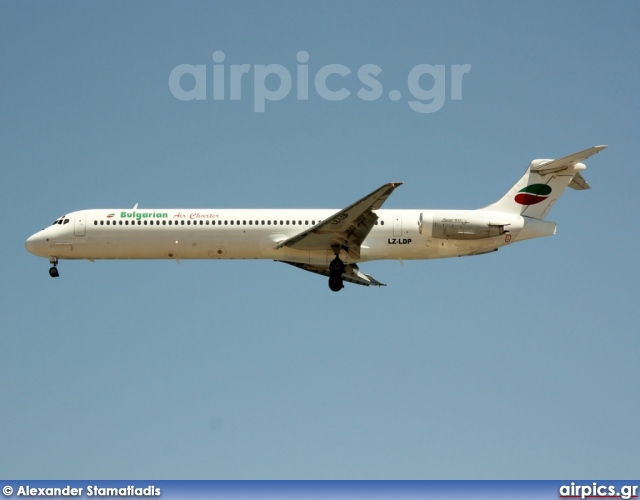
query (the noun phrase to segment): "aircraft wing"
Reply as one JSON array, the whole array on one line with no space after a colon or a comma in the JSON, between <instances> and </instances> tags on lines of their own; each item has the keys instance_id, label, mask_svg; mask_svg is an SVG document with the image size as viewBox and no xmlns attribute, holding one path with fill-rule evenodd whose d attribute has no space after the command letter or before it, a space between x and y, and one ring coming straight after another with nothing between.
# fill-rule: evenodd
<instances>
[{"instance_id":1,"label":"aircraft wing","mask_svg":"<svg viewBox=\"0 0 640 500\"><path fill-rule=\"evenodd\" d=\"M342 280L365 286L386 286L386 284L381 283L371 276L361 272L356 264L350 264L346 266L344 274L342 276ZM307 271L329 277L330 275L328 266L320 266L284 261L279 261Z\"/></svg>"},{"instance_id":2,"label":"aircraft wing","mask_svg":"<svg viewBox=\"0 0 640 500\"><path fill-rule=\"evenodd\" d=\"M353 259L358 259L360 255L360 247L375 224L378 218L374 211L380 208L390 195L402 182L386 184L342 210L334 214L325 220L302 232L277 244L275 250L286 246L294 249L309 250L327 250L337 247L344 248Z\"/></svg>"}]
</instances>

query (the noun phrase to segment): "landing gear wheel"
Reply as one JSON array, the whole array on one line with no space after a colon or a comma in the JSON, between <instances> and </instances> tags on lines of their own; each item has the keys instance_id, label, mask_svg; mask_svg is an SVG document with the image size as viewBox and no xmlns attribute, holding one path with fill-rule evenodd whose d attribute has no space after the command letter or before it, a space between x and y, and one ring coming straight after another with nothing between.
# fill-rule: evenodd
<instances>
[{"instance_id":1,"label":"landing gear wheel","mask_svg":"<svg viewBox=\"0 0 640 500\"><path fill-rule=\"evenodd\" d=\"M335 259L330 262L329 269L331 276L337 276L337 277L341 276L344 272L346 268L346 267L343 261L337 257Z\"/></svg>"},{"instance_id":2,"label":"landing gear wheel","mask_svg":"<svg viewBox=\"0 0 640 500\"><path fill-rule=\"evenodd\" d=\"M338 292L344 287L343 283L343 279L339 276L331 276L329 279L329 287L332 291L337 292Z\"/></svg>"},{"instance_id":3,"label":"landing gear wheel","mask_svg":"<svg viewBox=\"0 0 640 500\"><path fill-rule=\"evenodd\" d=\"M58 257L50 257L50 264L53 266L49 269L49 273L52 278L58 277L59 275L57 268L58 261Z\"/></svg>"}]
</instances>

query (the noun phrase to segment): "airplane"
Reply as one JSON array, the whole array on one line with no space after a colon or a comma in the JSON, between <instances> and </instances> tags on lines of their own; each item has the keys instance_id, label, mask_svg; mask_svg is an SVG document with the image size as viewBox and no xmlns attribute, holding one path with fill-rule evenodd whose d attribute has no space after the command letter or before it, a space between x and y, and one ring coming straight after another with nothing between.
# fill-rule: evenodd
<instances>
[{"instance_id":1,"label":"airplane","mask_svg":"<svg viewBox=\"0 0 640 500\"><path fill-rule=\"evenodd\" d=\"M359 269L359 263L383 259L403 260L444 258L485 254L516 242L556 234L556 223L544 219L567 186L577 190L591 189L581 173L587 167L581 162L607 147L602 144L556 160L538 159L532 161L519 181L498 201L481 209L469 210L382 210L382 205L402 182L387 183L342 210L314 209L140 209L137 204L132 208L80 210L58 217L52 225L29 237L25 243L26 250L38 256L48 258L52 267L48 270L51 277L59 277L57 266L60 259L166 259L179 261L183 259L271 259L328 277L329 288L335 292L342 290L345 282L368 286L387 286Z\"/></svg>"}]
</instances>

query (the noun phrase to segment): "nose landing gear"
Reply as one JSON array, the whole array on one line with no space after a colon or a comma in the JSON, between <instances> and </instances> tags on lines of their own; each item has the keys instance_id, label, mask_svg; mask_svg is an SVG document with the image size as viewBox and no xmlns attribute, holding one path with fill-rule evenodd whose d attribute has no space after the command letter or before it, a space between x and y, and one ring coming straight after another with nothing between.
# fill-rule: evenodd
<instances>
[{"instance_id":1,"label":"nose landing gear","mask_svg":"<svg viewBox=\"0 0 640 500\"><path fill-rule=\"evenodd\" d=\"M58 261L57 257L51 257L50 260L50 264L51 262L52 266L49 270L49 274L52 278L59 277L59 273L57 267Z\"/></svg>"}]
</instances>

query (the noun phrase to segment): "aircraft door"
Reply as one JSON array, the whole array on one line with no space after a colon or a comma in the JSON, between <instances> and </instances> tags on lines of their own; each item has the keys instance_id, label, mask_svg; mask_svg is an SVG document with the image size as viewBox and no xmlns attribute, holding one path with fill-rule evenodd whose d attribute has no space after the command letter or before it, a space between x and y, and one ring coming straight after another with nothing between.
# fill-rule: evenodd
<instances>
[{"instance_id":1,"label":"aircraft door","mask_svg":"<svg viewBox=\"0 0 640 500\"><path fill-rule=\"evenodd\" d=\"M85 212L75 212L74 232L75 236L83 237L86 233L86 229Z\"/></svg>"},{"instance_id":2,"label":"aircraft door","mask_svg":"<svg viewBox=\"0 0 640 500\"><path fill-rule=\"evenodd\" d=\"M393 221L393 236L397 237L402 236L402 220L400 215L395 215Z\"/></svg>"}]
</instances>

